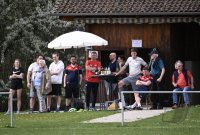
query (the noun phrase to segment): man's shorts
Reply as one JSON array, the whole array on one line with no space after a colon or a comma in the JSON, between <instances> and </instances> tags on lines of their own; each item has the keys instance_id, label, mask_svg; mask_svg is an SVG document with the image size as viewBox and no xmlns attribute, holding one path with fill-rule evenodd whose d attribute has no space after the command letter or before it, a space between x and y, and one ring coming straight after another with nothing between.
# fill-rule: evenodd
<instances>
[{"instance_id":1,"label":"man's shorts","mask_svg":"<svg viewBox=\"0 0 200 135\"><path fill-rule=\"evenodd\" d=\"M67 84L67 86L65 88L65 98L72 98L72 94L73 96L73 98L79 98L79 88L78 84Z\"/></svg>"},{"instance_id":2,"label":"man's shorts","mask_svg":"<svg viewBox=\"0 0 200 135\"><path fill-rule=\"evenodd\" d=\"M52 91L47 95L51 95L60 96L62 95L61 90L61 84L52 84Z\"/></svg>"},{"instance_id":3,"label":"man's shorts","mask_svg":"<svg viewBox=\"0 0 200 135\"><path fill-rule=\"evenodd\" d=\"M36 90L32 84L31 83L30 93L30 97L36 97L37 95L37 94ZM33 83L33 82L32 81L32 83Z\"/></svg>"},{"instance_id":4,"label":"man's shorts","mask_svg":"<svg viewBox=\"0 0 200 135\"><path fill-rule=\"evenodd\" d=\"M136 82L138 80L139 76L140 75L136 76L133 76L135 77L129 76L121 80L123 81L125 85L131 84L133 91L135 91L137 89Z\"/></svg>"},{"instance_id":5,"label":"man's shorts","mask_svg":"<svg viewBox=\"0 0 200 135\"><path fill-rule=\"evenodd\" d=\"M23 85L21 81L12 81L11 84L11 89L14 90L22 89Z\"/></svg>"}]
</instances>

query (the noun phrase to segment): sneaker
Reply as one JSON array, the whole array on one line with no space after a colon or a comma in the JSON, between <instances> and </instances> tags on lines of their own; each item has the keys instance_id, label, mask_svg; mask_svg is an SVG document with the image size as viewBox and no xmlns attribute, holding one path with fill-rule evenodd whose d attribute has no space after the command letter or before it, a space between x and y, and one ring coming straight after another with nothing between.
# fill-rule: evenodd
<instances>
[{"instance_id":1,"label":"sneaker","mask_svg":"<svg viewBox=\"0 0 200 135\"><path fill-rule=\"evenodd\" d=\"M178 106L175 104L172 106L172 109L177 109Z\"/></svg>"},{"instance_id":2,"label":"sneaker","mask_svg":"<svg viewBox=\"0 0 200 135\"><path fill-rule=\"evenodd\" d=\"M83 112L84 110L85 109L80 109L76 112Z\"/></svg>"},{"instance_id":3,"label":"sneaker","mask_svg":"<svg viewBox=\"0 0 200 135\"><path fill-rule=\"evenodd\" d=\"M87 107L83 110L85 111L89 111L89 107Z\"/></svg>"},{"instance_id":4,"label":"sneaker","mask_svg":"<svg viewBox=\"0 0 200 135\"><path fill-rule=\"evenodd\" d=\"M20 111L17 111L16 114L20 114Z\"/></svg>"},{"instance_id":5,"label":"sneaker","mask_svg":"<svg viewBox=\"0 0 200 135\"><path fill-rule=\"evenodd\" d=\"M78 110L75 108L70 108L68 112L76 112Z\"/></svg>"},{"instance_id":6,"label":"sneaker","mask_svg":"<svg viewBox=\"0 0 200 135\"><path fill-rule=\"evenodd\" d=\"M47 112L51 112L50 107L49 109L48 107Z\"/></svg>"},{"instance_id":7,"label":"sneaker","mask_svg":"<svg viewBox=\"0 0 200 135\"><path fill-rule=\"evenodd\" d=\"M30 114L34 113L33 112L33 109L30 108L29 113Z\"/></svg>"},{"instance_id":8,"label":"sneaker","mask_svg":"<svg viewBox=\"0 0 200 135\"><path fill-rule=\"evenodd\" d=\"M122 102L119 102L118 104L119 108L117 109L121 110L123 107Z\"/></svg>"},{"instance_id":9,"label":"sneaker","mask_svg":"<svg viewBox=\"0 0 200 135\"><path fill-rule=\"evenodd\" d=\"M94 107L90 108L89 112L90 111L96 111L96 109L97 108Z\"/></svg>"},{"instance_id":10,"label":"sneaker","mask_svg":"<svg viewBox=\"0 0 200 135\"><path fill-rule=\"evenodd\" d=\"M61 112L60 107L56 109L56 112L60 112L60 110Z\"/></svg>"},{"instance_id":11,"label":"sneaker","mask_svg":"<svg viewBox=\"0 0 200 135\"><path fill-rule=\"evenodd\" d=\"M124 110L132 110L131 107L131 105L127 106L124 106Z\"/></svg>"},{"instance_id":12,"label":"sneaker","mask_svg":"<svg viewBox=\"0 0 200 135\"><path fill-rule=\"evenodd\" d=\"M12 113L8 110L4 115L10 115Z\"/></svg>"},{"instance_id":13,"label":"sneaker","mask_svg":"<svg viewBox=\"0 0 200 135\"><path fill-rule=\"evenodd\" d=\"M136 109L134 110L142 110L144 109L140 106L138 106L134 108Z\"/></svg>"},{"instance_id":14,"label":"sneaker","mask_svg":"<svg viewBox=\"0 0 200 135\"><path fill-rule=\"evenodd\" d=\"M67 107L66 105L64 112L68 112L70 108L71 107Z\"/></svg>"},{"instance_id":15,"label":"sneaker","mask_svg":"<svg viewBox=\"0 0 200 135\"><path fill-rule=\"evenodd\" d=\"M137 104L134 104L129 107L134 110L135 109L136 109Z\"/></svg>"},{"instance_id":16,"label":"sneaker","mask_svg":"<svg viewBox=\"0 0 200 135\"><path fill-rule=\"evenodd\" d=\"M39 113L46 113L48 111L46 110L42 110L44 111L39 111Z\"/></svg>"}]
</instances>

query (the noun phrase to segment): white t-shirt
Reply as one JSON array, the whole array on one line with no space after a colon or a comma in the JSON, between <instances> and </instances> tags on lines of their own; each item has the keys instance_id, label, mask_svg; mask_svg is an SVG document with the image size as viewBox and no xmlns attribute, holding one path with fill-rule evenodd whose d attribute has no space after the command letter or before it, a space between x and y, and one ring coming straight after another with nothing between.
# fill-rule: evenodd
<instances>
[{"instance_id":1,"label":"white t-shirt","mask_svg":"<svg viewBox=\"0 0 200 135\"><path fill-rule=\"evenodd\" d=\"M35 62L31 64L28 69L28 72L31 72L31 80L34 80L34 72L35 74L37 70L38 72L39 66L37 63L38 62Z\"/></svg>"},{"instance_id":2,"label":"white t-shirt","mask_svg":"<svg viewBox=\"0 0 200 135\"><path fill-rule=\"evenodd\" d=\"M62 84L63 73L64 69L64 64L60 59L57 63L53 62L50 64L49 68L50 72L53 71L57 71L60 73L57 75L52 75L51 78L51 83L54 84Z\"/></svg>"},{"instance_id":3,"label":"white t-shirt","mask_svg":"<svg viewBox=\"0 0 200 135\"><path fill-rule=\"evenodd\" d=\"M134 60L133 57L129 57L126 62L125 65L128 66L129 66L129 76L136 76L140 74L141 72L141 68L142 64L144 67L146 64L146 63L142 58L138 57L137 56Z\"/></svg>"}]
</instances>

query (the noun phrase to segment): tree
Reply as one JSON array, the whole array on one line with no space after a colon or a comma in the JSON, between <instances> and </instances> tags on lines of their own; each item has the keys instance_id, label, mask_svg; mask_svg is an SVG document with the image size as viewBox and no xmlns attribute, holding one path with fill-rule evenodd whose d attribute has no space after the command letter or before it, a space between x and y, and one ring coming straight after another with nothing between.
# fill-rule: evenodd
<instances>
[{"instance_id":1,"label":"tree","mask_svg":"<svg viewBox=\"0 0 200 135\"><path fill-rule=\"evenodd\" d=\"M10 65L14 58L18 58L23 59L26 68L27 63L29 64L35 57L36 54L42 54L48 56L51 51L47 48L47 44L56 37L64 33L71 31L76 28L76 25L71 22L65 21L60 20L57 16L51 16L49 13L53 6L54 0L5 0L0 2L0 13L1 11L0 22L1 36L0 41L1 47L0 45L1 54L0 59L1 57L1 66L4 67L2 70ZM3 75L5 78L6 73Z\"/></svg>"}]
</instances>

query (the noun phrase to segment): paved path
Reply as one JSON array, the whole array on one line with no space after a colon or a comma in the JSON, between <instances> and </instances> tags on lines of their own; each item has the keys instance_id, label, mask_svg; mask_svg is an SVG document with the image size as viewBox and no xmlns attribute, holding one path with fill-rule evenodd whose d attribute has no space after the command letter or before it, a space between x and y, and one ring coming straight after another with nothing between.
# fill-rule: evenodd
<instances>
[{"instance_id":1,"label":"paved path","mask_svg":"<svg viewBox=\"0 0 200 135\"><path fill-rule=\"evenodd\" d=\"M171 111L171 109L167 109L163 110L141 110L125 111L124 114L124 118L125 122L130 122L137 121L143 119L152 117L157 116L168 111ZM116 114L104 117L93 119L88 121L84 121L84 123L104 123L117 122L121 122L121 113L118 113Z\"/></svg>"}]
</instances>

